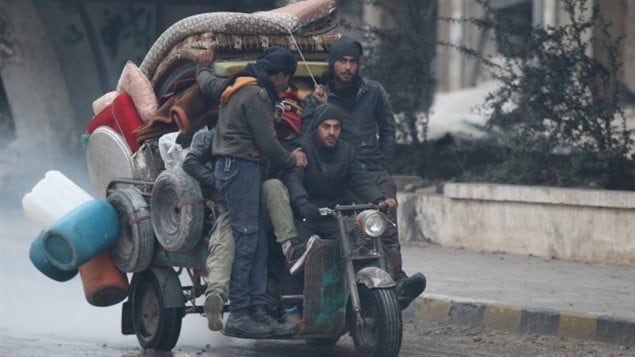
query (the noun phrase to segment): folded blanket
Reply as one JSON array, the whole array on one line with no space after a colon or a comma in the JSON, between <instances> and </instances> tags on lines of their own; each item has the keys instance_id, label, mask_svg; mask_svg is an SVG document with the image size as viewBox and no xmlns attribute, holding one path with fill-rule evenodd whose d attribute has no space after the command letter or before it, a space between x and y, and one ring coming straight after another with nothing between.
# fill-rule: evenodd
<instances>
[{"instance_id":1,"label":"folded blanket","mask_svg":"<svg viewBox=\"0 0 635 357\"><path fill-rule=\"evenodd\" d=\"M187 135L191 134L208 124L216 121L218 116L218 111L216 106L212 104L211 100L203 95L198 85L194 84L188 88L175 94L162 104L152 119L144 124L135 131L135 134L139 143L151 138L157 138L164 134L178 130L182 134Z\"/></svg>"},{"instance_id":2,"label":"folded blanket","mask_svg":"<svg viewBox=\"0 0 635 357\"><path fill-rule=\"evenodd\" d=\"M196 83L196 79L194 75L186 77L180 80L176 80L170 87L167 93L160 98L159 99L159 106L163 105L165 102L176 94L188 88Z\"/></svg>"},{"instance_id":3,"label":"folded blanket","mask_svg":"<svg viewBox=\"0 0 635 357\"><path fill-rule=\"evenodd\" d=\"M137 143L141 144L148 139L158 138L164 134L178 130L176 123L174 123L170 115L170 109L176 100L176 96L173 96L160 106L154 116L148 121L142 124L138 129L133 132L137 139Z\"/></svg>"},{"instance_id":4,"label":"folded blanket","mask_svg":"<svg viewBox=\"0 0 635 357\"><path fill-rule=\"evenodd\" d=\"M198 85L192 85L189 89L185 90L172 107L170 113L173 120L177 125L181 134L191 134L205 126L211 115L212 104L211 100L202 93Z\"/></svg>"}]
</instances>

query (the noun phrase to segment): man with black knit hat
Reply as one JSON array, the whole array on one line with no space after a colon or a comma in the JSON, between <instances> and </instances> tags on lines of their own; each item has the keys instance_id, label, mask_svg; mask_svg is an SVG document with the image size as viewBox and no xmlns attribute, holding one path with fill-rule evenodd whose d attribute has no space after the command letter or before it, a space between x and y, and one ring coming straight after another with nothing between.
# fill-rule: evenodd
<instances>
[{"instance_id":1,"label":"man with black knit hat","mask_svg":"<svg viewBox=\"0 0 635 357\"><path fill-rule=\"evenodd\" d=\"M230 313L223 330L228 335L252 338L288 335L294 333L289 323L281 324L266 313L267 259L267 242L260 216L260 193L262 182L262 163L264 158L272 165L285 169L307 166L306 154L299 150L289 152L277 141L273 123L274 103L279 101L278 93L285 90L297 67L297 60L288 50L278 47L268 47L261 58L230 78L221 89L219 114L212 145L212 154L217 157L214 173L216 185L226 201L235 244L235 251L229 291Z\"/></svg>"},{"instance_id":2,"label":"man with black knit hat","mask_svg":"<svg viewBox=\"0 0 635 357\"><path fill-rule=\"evenodd\" d=\"M316 117L315 109L319 104L327 102L339 106L349 115L343 123L341 138L354 146L361 163L386 197L396 199L396 185L388 169L388 163L394 152L396 130L393 112L387 94L381 84L375 81L362 79L359 75L359 65L363 50L362 46L358 41L343 35L329 48L329 70L325 77L325 86L319 85L306 101L303 113L303 133L308 131ZM406 307L425 289L425 278L420 272L409 278L402 269L402 260L396 224L397 223L396 208L388 217L396 226L389 225L382 239L386 252L389 257L391 274L397 282L397 293L402 308Z\"/></svg>"}]
</instances>

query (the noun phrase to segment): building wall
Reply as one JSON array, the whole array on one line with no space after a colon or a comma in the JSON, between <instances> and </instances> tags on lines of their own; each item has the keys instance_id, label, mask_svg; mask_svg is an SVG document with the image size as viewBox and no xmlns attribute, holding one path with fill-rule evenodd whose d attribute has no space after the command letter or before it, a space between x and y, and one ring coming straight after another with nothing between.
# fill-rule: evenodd
<instances>
[{"instance_id":1,"label":"building wall","mask_svg":"<svg viewBox=\"0 0 635 357\"><path fill-rule=\"evenodd\" d=\"M629 192L506 185L474 184L452 184L444 184L442 192L399 193L399 219L400 239L405 242L427 241L450 247L463 248L480 251L509 253L584 262L635 265L635 193Z\"/></svg>"},{"instance_id":2,"label":"building wall","mask_svg":"<svg viewBox=\"0 0 635 357\"><path fill-rule=\"evenodd\" d=\"M613 40L614 40L626 34L626 23L628 11L627 2L624 0L616 0L611 2L599 1L598 4L604 16L611 24L608 30ZM595 39L593 49L593 57L602 63L607 63L607 52L603 44L603 40L605 37L602 29L598 27L594 29L592 36ZM629 42L627 37L624 41L621 42L619 50L624 59L629 58L625 56L625 45ZM623 66L619 74L621 80L625 80L624 72L627 62L625 62L625 66ZM635 40L633 37L631 41Z\"/></svg>"},{"instance_id":3,"label":"building wall","mask_svg":"<svg viewBox=\"0 0 635 357\"><path fill-rule=\"evenodd\" d=\"M624 53L624 82L631 92L635 93L635 0L626 0L625 22L625 30Z\"/></svg>"},{"instance_id":4,"label":"building wall","mask_svg":"<svg viewBox=\"0 0 635 357\"><path fill-rule=\"evenodd\" d=\"M620 78L627 88L635 92L635 39L635 0L596 1L590 1L590 5L597 3L600 7L606 19L612 23L611 34L616 38L622 34L626 35L621 48L623 68ZM474 86L481 82L484 78L476 62L466 58L457 51L441 45L437 48L438 58L436 65L436 70L438 81L438 90L442 92L451 91ZM470 25L439 21L438 26L438 40L445 41L478 49L485 54L495 54L495 47L490 40L483 42L483 35L480 30ZM533 25L556 26L567 24L568 19L560 0L533 0ZM439 16L449 18L480 17L482 12L479 6L473 2L464 0L451 0L439 2ZM595 29L587 35L595 40L595 44L590 50L590 54L601 61L607 56L602 48L599 30ZM491 3L497 6L509 6L519 2L515 0L498 0ZM587 11L587 16L590 15L590 7Z\"/></svg>"},{"instance_id":5,"label":"building wall","mask_svg":"<svg viewBox=\"0 0 635 357\"><path fill-rule=\"evenodd\" d=\"M6 129L0 133L0 204L17 201L49 169L58 169L70 174L71 178L85 174L83 147L80 140L84 128L93 115L91 103L105 92L114 89L126 60L131 60L139 65L154 41L166 28L182 18L199 13L215 11L256 11L278 7L277 0L244 0L204 1L194 0L170 1L141 0L137 1L99 0L76 1L62 0L1 0L0 5L0 76L6 99L0 97L0 129Z\"/></svg>"},{"instance_id":6,"label":"building wall","mask_svg":"<svg viewBox=\"0 0 635 357\"><path fill-rule=\"evenodd\" d=\"M61 141L58 134L73 132L75 127L74 109L64 73L53 43L36 7L32 1L15 0L5 0L0 8L0 12L7 22L9 31L4 33L5 39L13 44L12 51L3 58L0 67L1 76L12 117L21 120L13 120L15 127L15 139L0 152L0 196L4 202L14 197L14 191L24 186L26 180L23 173L33 170L35 161L38 168L51 168L50 163L64 162L68 147L79 147L79 135L74 136L66 135ZM9 140L1 132L0 140Z\"/></svg>"},{"instance_id":7,"label":"building wall","mask_svg":"<svg viewBox=\"0 0 635 357\"><path fill-rule=\"evenodd\" d=\"M477 60L461 55L456 49L440 44L437 48L436 72L437 76L437 91L442 92L448 92L475 86L481 73ZM483 53L491 52L492 42L487 40L485 34L474 25L441 20L437 24L437 36L439 41L477 49ZM447 19L457 19L469 17L478 17L482 15L482 10L478 5L461 0L451 0L449 1L439 1L439 17Z\"/></svg>"}]
</instances>

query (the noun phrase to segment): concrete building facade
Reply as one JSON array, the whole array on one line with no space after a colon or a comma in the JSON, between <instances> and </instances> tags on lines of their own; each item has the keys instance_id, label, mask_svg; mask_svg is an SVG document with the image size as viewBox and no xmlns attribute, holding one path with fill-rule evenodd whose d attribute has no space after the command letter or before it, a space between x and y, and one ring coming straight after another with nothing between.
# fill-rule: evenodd
<instances>
[{"instance_id":1,"label":"concrete building facade","mask_svg":"<svg viewBox=\"0 0 635 357\"><path fill-rule=\"evenodd\" d=\"M611 35L615 38L624 35L620 50L623 69L620 78L622 82L631 92L635 92L635 56L635 1L631 0L601 1L597 0L588 0L587 16L591 13L590 7L598 4L604 16L612 25L610 29ZM485 80L475 61L466 57L454 50L440 45L437 49L437 58L435 67L438 83L437 91L448 92L474 86ZM558 26L566 23L568 19L561 0L490 0L491 6L499 12L521 12L535 26ZM475 49L484 54L491 55L497 55L496 44L477 28L468 24L438 21L438 40L466 46ZM478 17L482 15L482 9L475 1L458 0L438 1L439 18L461 18ZM601 45L602 40L600 29L595 29L587 35L594 44L591 55L601 61L606 55Z\"/></svg>"}]
</instances>

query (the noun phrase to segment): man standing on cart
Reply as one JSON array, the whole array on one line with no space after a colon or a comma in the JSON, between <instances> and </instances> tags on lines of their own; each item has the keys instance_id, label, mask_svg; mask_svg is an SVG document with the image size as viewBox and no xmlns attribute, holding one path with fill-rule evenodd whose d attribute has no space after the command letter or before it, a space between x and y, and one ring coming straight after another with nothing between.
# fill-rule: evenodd
<instances>
[{"instance_id":1,"label":"man standing on cart","mask_svg":"<svg viewBox=\"0 0 635 357\"><path fill-rule=\"evenodd\" d=\"M212 154L217 157L214 174L217 186L227 203L235 244L235 256L232 268L229 296L230 302L230 313L223 331L229 335L252 338L288 335L294 333L289 323L281 324L266 313L267 263L267 241L260 215L260 193L262 182L262 163L265 158L273 165L284 169L307 166L306 155L299 150L288 153L277 140L273 122L274 104L279 101L278 93L285 90L296 69L297 61L288 50L278 47L271 47L266 49L263 57L253 64L249 64L244 71L232 76L228 85L221 95L219 110L219 117L214 136Z\"/></svg>"}]
</instances>

